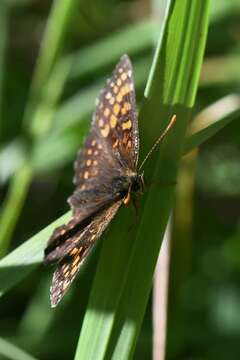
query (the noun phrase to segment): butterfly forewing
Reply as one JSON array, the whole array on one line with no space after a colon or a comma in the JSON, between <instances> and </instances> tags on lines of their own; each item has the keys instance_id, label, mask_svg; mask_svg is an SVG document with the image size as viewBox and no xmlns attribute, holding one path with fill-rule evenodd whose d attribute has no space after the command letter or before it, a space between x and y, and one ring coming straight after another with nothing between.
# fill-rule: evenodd
<instances>
[{"instance_id":1,"label":"butterfly forewing","mask_svg":"<svg viewBox=\"0 0 240 360\"><path fill-rule=\"evenodd\" d=\"M110 79L108 80L97 101L95 113L93 117L90 133L86 140L84 148L80 152L75 164L75 183L79 189L92 188L102 180L106 183L106 178L111 178L115 175L125 173L126 168L135 169L138 157L139 146L138 127L136 112L135 93L131 62L125 54L116 67Z\"/></svg>"}]
</instances>

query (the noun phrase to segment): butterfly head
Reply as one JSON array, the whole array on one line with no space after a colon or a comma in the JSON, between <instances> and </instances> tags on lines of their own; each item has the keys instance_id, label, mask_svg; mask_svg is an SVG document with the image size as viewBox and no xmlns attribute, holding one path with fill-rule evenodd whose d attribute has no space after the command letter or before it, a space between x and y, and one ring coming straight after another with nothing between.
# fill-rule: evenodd
<instances>
[{"instance_id":1,"label":"butterfly head","mask_svg":"<svg viewBox=\"0 0 240 360\"><path fill-rule=\"evenodd\" d=\"M125 205L129 204L131 199L131 195L135 195L133 197L134 199L136 194L142 194L144 190L144 181L143 172L142 174L138 174L134 172L132 172L130 176L130 173L125 179L125 188L124 192L123 202Z\"/></svg>"},{"instance_id":2,"label":"butterfly head","mask_svg":"<svg viewBox=\"0 0 240 360\"><path fill-rule=\"evenodd\" d=\"M145 186L144 183L144 175L143 173L141 174L135 174L131 179L131 191L135 193L143 193L144 191Z\"/></svg>"},{"instance_id":3,"label":"butterfly head","mask_svg":"<svg viewBox=\"0 0 240 360\"><path fill-rule=\"evenodd\" d=\"M136 193L143 193L145 188L144 181L144 173L139 173L136 171L128 169L124 178L125 188L125 189L127 192Z\"/></svg>"}]
</instances>

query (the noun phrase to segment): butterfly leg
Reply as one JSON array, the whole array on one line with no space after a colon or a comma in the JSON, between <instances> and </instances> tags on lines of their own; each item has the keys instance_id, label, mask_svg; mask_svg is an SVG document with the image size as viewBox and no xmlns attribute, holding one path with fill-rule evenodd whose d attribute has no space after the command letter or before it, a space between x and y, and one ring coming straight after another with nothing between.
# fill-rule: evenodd
<instances>
[{"instance_id":1,"label":"butterfly leg","mask_svg":"<svg viewBox=\"0 0 240 360\"><path fill-rule=\"evenodd\" d=\"M130 189L127 194L123 200L123 202L126 206L127 205L130 203L131 198L131 194Z\"/></svg>"},{"instance_id":2,"label":"butterfly leg","mask_svg":"<svg viewBox=\"0 0 240 360\"><path fill-rule=\"evenodd\" d=\"M132 203L134 207L135 211L136 217L139 217L139 213L140 203L139 198L140 197L134 196L132 198Z\"/></svg>"}]
</instances>

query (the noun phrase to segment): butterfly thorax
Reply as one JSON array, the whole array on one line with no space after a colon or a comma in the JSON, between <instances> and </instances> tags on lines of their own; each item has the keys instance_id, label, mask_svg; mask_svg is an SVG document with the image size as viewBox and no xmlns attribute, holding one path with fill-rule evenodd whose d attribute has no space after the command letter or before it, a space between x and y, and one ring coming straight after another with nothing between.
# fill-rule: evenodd
<instances>
[{"instance_id":1,"label":"butterfly thorax","mask_svg":"<svg viewBox=\"0 0 240 360\"><path fill-rule=\"evenodd\" d=\"M131 192L138 193L143 193L144 189L144 179L143 174L137 174L137 173L131 177Z\"/></svg>"},{"instance_id":2,"label":"butterfly thorax","mask_svg":"<svg viewBox=\"0 0 240 360\"><path fill-rule=\"evenodd\" d=\"M123 203L126 205L130 203L131 197L131 195L136 195L140 193L143 193L144 187L144 183L143 174L140 174L140 175L135 172L128 172L126 175L113 178L113 182L112 184L116 192L118 193L120 198L123 199Z\"/></svg>"}]
</instances>

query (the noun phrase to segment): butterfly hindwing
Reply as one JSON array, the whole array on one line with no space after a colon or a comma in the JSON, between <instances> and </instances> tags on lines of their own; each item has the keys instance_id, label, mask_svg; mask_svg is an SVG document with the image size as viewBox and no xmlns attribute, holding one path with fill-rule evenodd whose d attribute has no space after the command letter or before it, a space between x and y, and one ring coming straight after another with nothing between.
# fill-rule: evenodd
<instances>
[{"instance_id":1,"label":"butterfly hindwing","mask_svg":"<svg viewBox=\"0 0 240 360\"><path fill-rule=\"evenodd\" d=\"M52 307L56 307L59 302L67 290L77 274L86 257L89 253L95 244L97 240L105 229L116 213L119 208L121 204L121 200L116 202L96 216L89 224L80 231L76 233L74 237L68 239L72 245L58 263L56 271L54 273L50 294Z\"/></svg>"}]
</instances>

